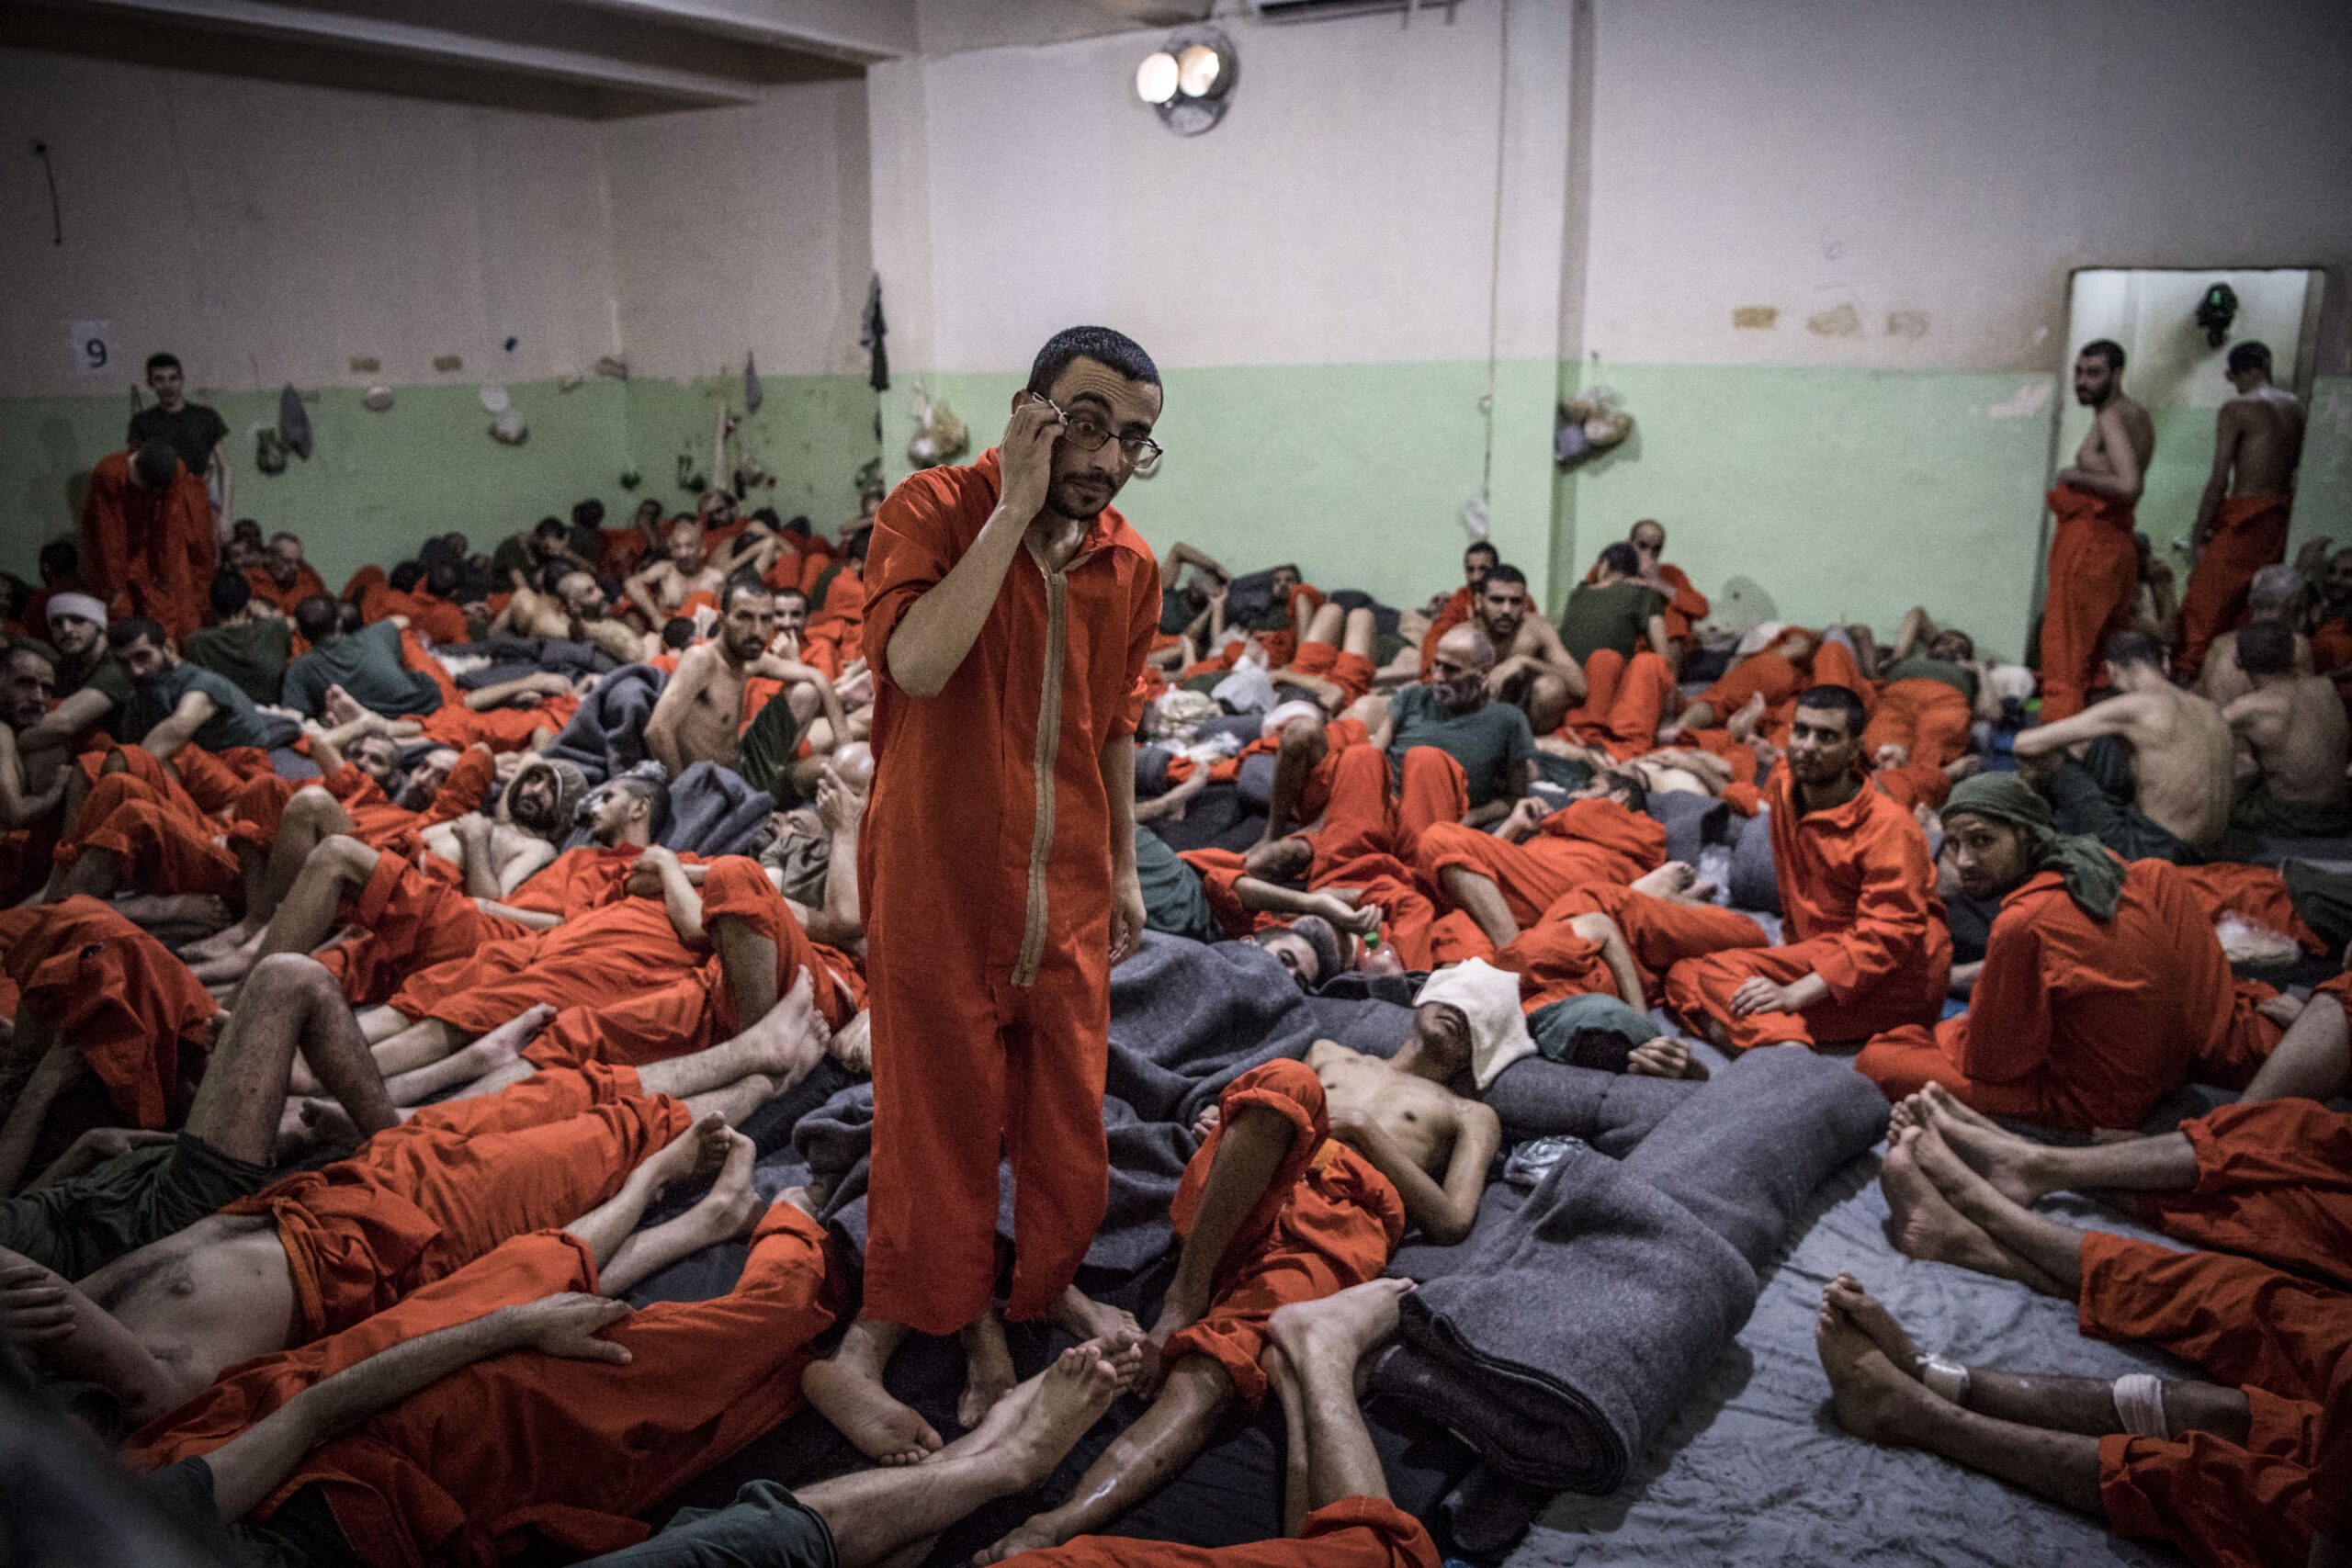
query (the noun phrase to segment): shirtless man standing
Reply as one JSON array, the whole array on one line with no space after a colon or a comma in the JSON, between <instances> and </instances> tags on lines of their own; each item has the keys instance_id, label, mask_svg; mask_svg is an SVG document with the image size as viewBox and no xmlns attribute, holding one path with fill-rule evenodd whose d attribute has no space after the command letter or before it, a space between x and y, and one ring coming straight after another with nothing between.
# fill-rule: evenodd
<instances>
[{"instance_id":1,"label":"shirtless man standing","mask_svg":"<svg viewBox=\"0 0 2352 1568\"><path fill-rule=\"evenodd\" d=\"M2346 781L2347 726L2342 700L2333 681L2295 668L2293 634L2282 624L2251 624L2238 634L2238 660L2254 689L2230 705L2223 716L2251 754L2245 789L2231 812L2231 825L2244 830L2284 837L2331 837L2352 832L2352 787Z\"/></svg>"},{"instance_id":2,"label":"shirtless man standing","mask_svg":"<svg viewBox=\"0 0 2352 1568\"><path fill-rule=\"evenodd\" d=\"M2227 358L2227 376L2237 395L2221 406L2217 415L2213 467L2199 502L2195 536L2200 551L2181 604L2179 671L2192 677L2198 673L2214 637L2243 615L2249 582L2258 569L2284 560L2294 481L2304 434L2305 412L2296 396L2270 382L2271 351L2256 341L2234 344Z\"/></svg>"},{"instance_id":3,"label":"shirtless man standing","mask_svg":"<svg viewBox=\"0 0 2352 1568\"><path fill-rule=\"evenodd\" d=\"M2027 781L2052 798L2058 832L2092 834L2125 859L2157 858L2187 863L2200 859L2199 850L2218 840L2229 825L2235 744L2229 723L2211 701L2173 686L2164 670L2162 649L2143 633L2125 630L2105 644L2106 678L2119 694L2069 718L2023 730L2016 739L2015 752ZM2079 762L2067 761L2068 749L2104 739L2110 744L2088 750ZM2115 742L2129 748L2129 796Z\"/></svg>"},{"instance_id":4,"label":"shirtless man standing","mask_svg":"<svg viewBox=\"0 0 2352 1568\"><path fill-rule=\"evenodd\" d=\"M674 522L667 536L667 554L628 579L624 587L628 602L645 616L650 629L659 630L697 591L719 595L725 579L719 569L706 563L706 546L702 528L692 521Z\"/></svg>"},{"instance_id":5,"label":"shirtless man standing","mask_svg":"<svg viewBox=\"0 0 2352 1568\"><path fill-rule=\"evenodd\" d=\"M1498 660L1485 680L1490 700L1519 705L1528 715L1532 731L1541 736L1558 728L1571 705L1586 696L1587 685L1583 671L1562 645L1558 633L1542 616L1531 616L1526 578L1516 567L1499 563L1487 570L1478 592L1473 618L1498 649Z\"/></svg>"},{"instance_id":6,"label":"shirtless man standing","mask_svg":"<svg viewBox=\"0 0 2352 1568\"><path fill-rule=\"evenodd\" d=\"M687 649L646 722L644 736L650 752L675 777L695 761L708 761L731 767L737 759L745 683L753 675L783 681L788 689L771 700L789 701L789 687L812 685L836 736L845 731L845 719L830 680L810 666L780 659L768 651L776 635L775 595L756 579L738 579L728 582L721 600L722 622L715 639Z\"/></svg>"},{"instance_id":7,"label":"shirtless man standing","mask_svg":"<svg viewBox=\"0 0 2352 1568\"><path fill-rule=\"evenodd\" d=\"M2120 389L2125 356L2119 344L2100 339L2084 346L2075 362L2074 379L2077 400L2097 412L2074 465L2059 471L2048 499L2055 522L2049 560L2041 644L2042 714L2046 721L2070 717L2083 710L2100 651L2110 636L2129 627L2139 578L2134 512L2155 445L2150 414Z\"/></svg>"},{"instance_id":8,"label":"shirtless man standing","mask_svg":"<svg viewBox=\"0 0 2352 1568\"><path fill-rule=\"evenodd\" d=\"M1472 1087L1474 1023L1461 1000L1426 999L1416 1008L1410 1038L1388 1061L1321 1040L1300 1063L1280 1059L1242 1075L1193 1128L1204 1142L1179 1191L1174 1216L1183 1238L1176 1274L1146 1341L1144 1382L1152 1405L1098 1458L1060 1506L1035 1516L974 1558L989 1564L1101 1530L1158 1491L1196 1455L1237 1398L1255 1404L1274 1387L1264 1359L1274 1313L1369 1282L1384 1269L1408 1223L1437 1245L1453 1245L1469 1234L1502 1133L1497 1112L1447 1086ZM1423 994L1461 997L1484 1016L1517 1020L1517 986L1510 976L1480 965L1438 972Z\"/></svg>"}]
</instances>

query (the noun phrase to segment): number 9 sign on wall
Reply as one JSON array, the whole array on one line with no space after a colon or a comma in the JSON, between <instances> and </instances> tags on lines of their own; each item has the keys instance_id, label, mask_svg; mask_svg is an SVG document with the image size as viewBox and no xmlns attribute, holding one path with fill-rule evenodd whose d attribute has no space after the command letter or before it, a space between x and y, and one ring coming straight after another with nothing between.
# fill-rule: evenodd
<instances>
[{"instance_id":1,"label":"number 9 sign on wall","mask_svg":"<svg viewBox=\"0 0 2352 1568\"><path fill-rule=\"evenodd\" d=\"M108 374L116 369L109 320L79 321L71 324L72 351L74 370L77 374L87 376Z\"/></svg>"}]
</instances>

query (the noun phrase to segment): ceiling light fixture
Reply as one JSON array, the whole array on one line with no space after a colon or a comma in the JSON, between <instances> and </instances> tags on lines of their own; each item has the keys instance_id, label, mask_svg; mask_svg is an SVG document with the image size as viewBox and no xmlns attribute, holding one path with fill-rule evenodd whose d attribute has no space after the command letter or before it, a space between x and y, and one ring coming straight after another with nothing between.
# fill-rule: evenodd
<instances>
[{"instance_id":1,"label":"ceiling light fixture","mask_svg":"<svg viewBox=\"0 0 2352 1568\"><path fill-rule=\"evenodd\" d=\"M1217 125L1228 107L1238 77L1238 57L1230 39L1218 28L1204 24L1180 28L1170 36L1160 49L1146 58L1136 70L1136 87L1138 97L1156 109L1165 125L1181 135L1197 135Z\"/></svg>"}]
</instances>

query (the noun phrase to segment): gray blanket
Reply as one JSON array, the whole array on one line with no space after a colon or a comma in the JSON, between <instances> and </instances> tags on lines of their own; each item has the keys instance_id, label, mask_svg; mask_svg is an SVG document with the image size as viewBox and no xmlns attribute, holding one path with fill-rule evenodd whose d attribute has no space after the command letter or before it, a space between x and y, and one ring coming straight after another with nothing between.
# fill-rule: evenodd
<instances>
[{"instance_id":1,"label":"gray blanket","mask_svg":"<svg viewBox=\"0 0 2352 1568\"><path fill-rule=\"evenodd\" d=\"M769 793L754 789L733 770L707 761L695 762L671 784L671 819L662 840L668 848L709 858L730 854L752 855L758 832L776 807Z\"/></svg>"},{"instance_id":2,"label":"gray blanket","mask_svg":"<svg viewBox=\"0 0 2352 1568\"><path fill-rule=\"evenodd\" d=\"M548 746L546 755L574 762L583 770L592 787L646 759L643 729L666 679L662 672L645 664L631 664L607 673L587 694L571 720Z\"/></svg>"},{"instance_id":3,"label":"gray blanket","mask_svg":"<svg viewBox=\"0 0 2352 1568\"><path fill-rule=\"evenodd\" d=\"M1844 1061L1778 1050L1751 1053L1681 1100L1621 1164L1597 1152L1571 1152L1529 1194L1501 1184L1487 1190L1474 1234L1460 1247L1408 1247L1391 1270L1423 1281L1406 1303L1400 1341L1376 1366L1374 1389L1432 1418L1470 1442L1491 1472L1458 1495L1448 1513L1466 1547L1495 1549L1513 1540L1546 1491L1611 1492L1624 1479L1629 1462L1671 1419L1754 1305L1760 1269L1784 1241L1807 1193L1884 1131L1885 1100Z\"/></svg>"}]
</instances>

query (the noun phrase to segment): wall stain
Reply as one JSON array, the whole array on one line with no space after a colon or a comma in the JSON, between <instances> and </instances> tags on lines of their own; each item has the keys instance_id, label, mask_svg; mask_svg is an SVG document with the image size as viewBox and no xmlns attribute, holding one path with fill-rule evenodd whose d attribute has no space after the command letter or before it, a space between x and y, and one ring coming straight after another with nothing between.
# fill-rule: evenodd
<instances>
[{"instance_id":1,"label":"wall stain","mask_svg":"<svg viewBox=\"0 0 2352 1568\"><path fill-rule=\"evenodd\" d=\"M1775 327L1779 309L1770 306L1741 306L1732 310L1732 323L1735 329L1768 329Z\"/></svg>"},{"instance_id":2,"label":"wall stain","mask_svg":"<svg viewBox=\"0 0 2352 1568\"><path fill-rule=\"evenodd\" d=\"M1818 335L1844 337L1860 335L1862 331L1861 320L1856 307L1849 302L1808 318L1806 325L1809 331Z\"/></svg>"},{"instance_id":3,"label":"wall stain","mask_svg":"<svg viewBox=\"0 0 2352 1568\"><path fill-rule=\"evenodd\" d=\"M1928 331L1929 318L1924 310L1907 310L1892 311L1888 315L1885 328L1886 335L1897 337L1922 337Z\"/></svg>"}]
</instances>

